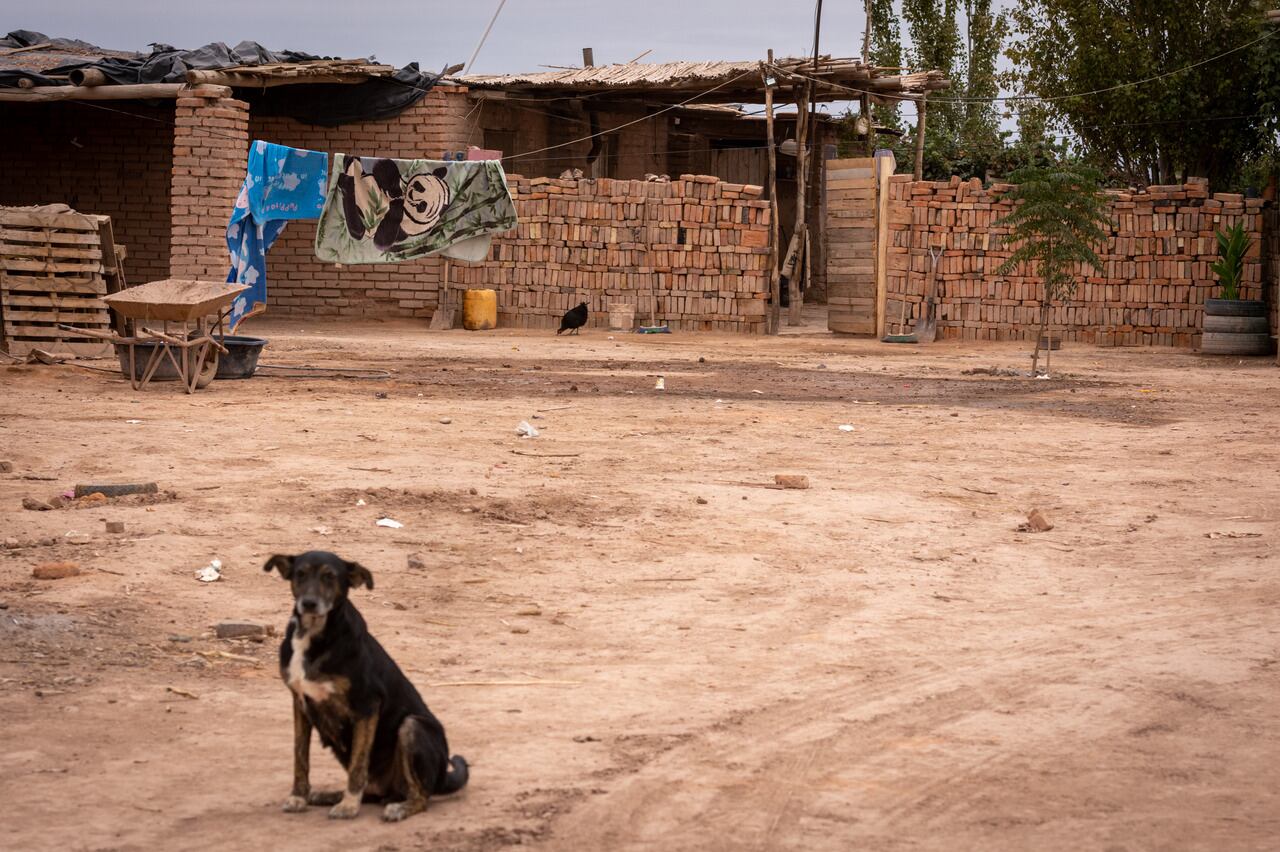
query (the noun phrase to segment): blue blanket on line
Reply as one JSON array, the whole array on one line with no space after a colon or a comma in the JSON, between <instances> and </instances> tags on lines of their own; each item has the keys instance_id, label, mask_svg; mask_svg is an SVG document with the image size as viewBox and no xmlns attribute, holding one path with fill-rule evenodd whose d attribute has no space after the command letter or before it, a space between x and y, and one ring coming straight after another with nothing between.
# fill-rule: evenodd
<instances>
[{"instance_id":1,"label":"blue blanket on line","mask_svg":"<svg viewBox=\"0 0 1280 852\"><path fill-rule=\"evenodd\" d=\"M232 265L226 281L248 285L249 289L236 299L229 315L229 327L232 332L242 320L266 309L266 253L290 220L318 219L324 206L328 176L328 154L254 140L249 151L246 177L236 201L227 229L227 241Z\"/></svg>"}]
</instances>

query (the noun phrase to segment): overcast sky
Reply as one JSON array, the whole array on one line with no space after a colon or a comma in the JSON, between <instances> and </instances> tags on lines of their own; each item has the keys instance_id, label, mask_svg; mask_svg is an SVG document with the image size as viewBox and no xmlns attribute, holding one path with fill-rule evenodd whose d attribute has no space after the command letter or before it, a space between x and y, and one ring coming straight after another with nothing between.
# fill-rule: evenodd
<instances>
[{"instance_id":1,"label":"overcast sky","mask_svg":"<svg viewBox=\"0 0 1280 852\"><path fill-rule=\"evenodd\" d=\"M248 38L267 46L349 57L371 55L397 66L416 60L427 70L468 60L499 0L369 0L353 3L326 3L313 0L219 0L209 3L161 3L150 0L19 4L5 0L8 11L3 31L22 28L87 40L108 48L142 50L152 41L193 48L215 40L232 44ZM578 65L583 47L593 47L596 64L627 61L650 49L644 61L729 59L748 60L763 58L768 47L780 55L805 55L812 51L812 3L744 0L508 0L473 68L478 73L544 70L539 65ZM861 1L846 0L824 4L822 51L845 56L860 55L863 21Z\"/></svg>"}]
</instances>

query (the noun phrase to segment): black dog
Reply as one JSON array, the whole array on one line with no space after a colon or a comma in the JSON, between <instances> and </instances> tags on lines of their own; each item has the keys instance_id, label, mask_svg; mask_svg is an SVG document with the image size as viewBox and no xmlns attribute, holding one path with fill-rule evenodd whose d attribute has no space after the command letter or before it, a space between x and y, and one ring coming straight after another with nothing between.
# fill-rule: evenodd
<instances>
[{"instance_id":1,"label":"black dog","mask_svg":"<svg viewBox=\"0 0 1280 852\"><path fill-rule=\"evenodd\" d=\"M353 819L364 799L388 802L382 814L385 821L399 821L425 809L429 795L455 793L468 782L468 765L461 756L450 757L444 730L412 684L367 629L364 620L347 596L350 587L374 587L369 570L328 552L314 551L294 556L274 555L263 565L266 572L275 569L291 583L296 604L280 649L280 672L293 694L295 746L293 788L283 810L300 813L310 805L331 805L330 818ZM309 779L311 727L317 728L322 744L332 750L349 774L346 792L312 792Z\"/></svg>"},{"instance_id":2,"label":"black dog","mask_svg":"<svg viewBox=\"0 0 1280 852\"><path fill-rule=\"evenodd\" d=\"M576 331L586 324L588 317L588 304L584 302L564 313L557 335L567 330L575 330L570 333L576 333Z\"/></svg>"}]
</instances>

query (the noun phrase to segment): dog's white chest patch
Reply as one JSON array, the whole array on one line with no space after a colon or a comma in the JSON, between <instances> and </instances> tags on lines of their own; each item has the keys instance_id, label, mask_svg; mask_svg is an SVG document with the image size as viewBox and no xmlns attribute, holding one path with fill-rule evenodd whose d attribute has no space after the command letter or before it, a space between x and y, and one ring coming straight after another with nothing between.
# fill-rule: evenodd
<instances>
[{"instance_id":1,"label":"dog's white chest patch","mask_svg":"<svg viewBox=\"0 0 1280 852\"><path fill-rule=\"evenodd\" d=\"M304 664L306 651L310 643L310 636L300 636L295 633L291 641L292 654L288 668L288 686L301 697L309 698L317 703L326 701L334 692L334 684L330 681L312 680L307 678Z\"/></svg>"}]
</instances>

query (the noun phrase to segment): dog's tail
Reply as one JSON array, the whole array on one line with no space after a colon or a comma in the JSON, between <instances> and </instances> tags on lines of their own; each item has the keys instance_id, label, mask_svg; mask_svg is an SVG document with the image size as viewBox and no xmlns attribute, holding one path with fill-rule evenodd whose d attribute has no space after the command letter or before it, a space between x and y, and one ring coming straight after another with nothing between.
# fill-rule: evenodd
<instances>
[{"instance_id":1,"label":"dog's tail","mask_svg":"<svg viewBox=\"0 0 1280 852\"><path fill-rule=\"evenodd\" d=\"M450 794L459 791L467 784L469 777L469 767L464 757L455 754L450 760L450 768L442 780L436 792L440 794Z\"/></svg>"}]
</instances>

